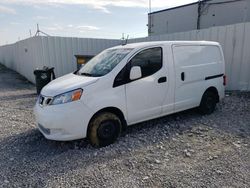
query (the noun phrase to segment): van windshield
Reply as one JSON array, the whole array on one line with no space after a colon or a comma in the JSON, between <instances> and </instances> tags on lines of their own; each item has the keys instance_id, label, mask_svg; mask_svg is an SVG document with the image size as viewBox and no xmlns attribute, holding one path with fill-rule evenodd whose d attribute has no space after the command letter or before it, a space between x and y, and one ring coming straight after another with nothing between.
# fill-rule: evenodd
<instances>
[{"instance_id":1,"label":"van windshield","mask_svg":"<svg viewBox=\"0 0 250 188\"><path fill-rule=\"evenodd\" d=\"M92 59L78 71L78 75L88 76L93 77L100 77L105 75L112 71L115 67L117 65L134 49L125 48L127 49L109 49L102 52L96 56Z\"/></svg>"}]
</instances>

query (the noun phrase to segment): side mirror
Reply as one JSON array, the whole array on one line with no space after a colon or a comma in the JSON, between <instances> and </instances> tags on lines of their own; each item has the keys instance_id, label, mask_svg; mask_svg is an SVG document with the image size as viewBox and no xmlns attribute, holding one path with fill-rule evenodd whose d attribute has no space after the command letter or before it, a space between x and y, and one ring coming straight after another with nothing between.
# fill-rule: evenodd
<instances>
[{"instance_id":1,"label":"side mirror","mask_svg":"<svg viewBox=\"0 0 250 188\"><path fill-rule=\"evenodd\" d=\"M142 73L141 68L140 66L133 66L130 71L130 80L134 80L138 79L142 77Z\"/></svg>"}]
</instances>

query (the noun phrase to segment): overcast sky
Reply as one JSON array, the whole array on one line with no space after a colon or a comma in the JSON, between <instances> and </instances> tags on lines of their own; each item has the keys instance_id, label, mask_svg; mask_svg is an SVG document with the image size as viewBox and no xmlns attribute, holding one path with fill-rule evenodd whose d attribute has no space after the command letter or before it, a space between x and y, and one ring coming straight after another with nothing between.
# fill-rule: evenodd
<instances>
[{"instance_id":1,"label":"overcast sky","mask_svg":"<svg viewBox=\"0 0 250 188\"><path fill-rule=\"evenodd\" d=\"M0 0L0 45L9 44L29 37L30 28L34 36L36 29L36 23L39 23L41 30L51 35L73 37L109 38L121 39L123 32L131 38L147 36L147 14L149 10L149 0ZM194 2L197 0L152 0L152 11L154 11Z\"/></svg>"}]
</instances>

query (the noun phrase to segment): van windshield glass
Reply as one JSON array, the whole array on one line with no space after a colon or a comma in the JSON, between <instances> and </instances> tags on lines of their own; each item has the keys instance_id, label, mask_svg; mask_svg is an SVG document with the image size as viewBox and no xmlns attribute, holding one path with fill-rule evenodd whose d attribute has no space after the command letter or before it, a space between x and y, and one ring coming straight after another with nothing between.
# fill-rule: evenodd
<instances>
[{"instance_id":1,"label":"van windshield glass","mask_svg":"<svg viewBox=\"0 0 250 188\"><path fill-rule=\"evenodd\" d=\"M93 77L100 77L105 75L112 71L116 65L118 65L125 57L127 55L133 50L131 49L110 49L102 52L96 56L92 59L78 71L78 75L88 76Z\"/></svg>"}]
</instances>

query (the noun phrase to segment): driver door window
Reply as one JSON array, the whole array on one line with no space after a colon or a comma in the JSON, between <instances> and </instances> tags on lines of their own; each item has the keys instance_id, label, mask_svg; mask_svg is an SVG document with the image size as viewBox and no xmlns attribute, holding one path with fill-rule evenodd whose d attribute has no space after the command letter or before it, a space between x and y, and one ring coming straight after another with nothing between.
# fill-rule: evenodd
<instances>
[{"instance_id":1,"label":"driver door window","mask_svg":"<svg viewBox=\"0 0 250 188\"><path fill-rule=\"evenodd\" d=\"M130 65L131 67L136 66L140 66L142 71L142 78L152 75L162 68L162 48L158 47L157 48L153 48L144 50L139 53L130 61Z\"/></svg>"},{"instance_id":2,"label":"driver door window","mask_svg":"<svg viewBox=\"0 0 250 188\"><path fill-rule=\"evenodd\" d=\"M162 68L163 58L162 48L160 47L154 47L156 48L152 48L144 50L140 52L132 58L128 64L122 69L116 77L114 83L113 87L117 87L128 83L132 81L129 79L129 75L131 67L134 66L140 66L142 71L142 78L152 75L158 71Z\"/></svg>"}]
</instances>

